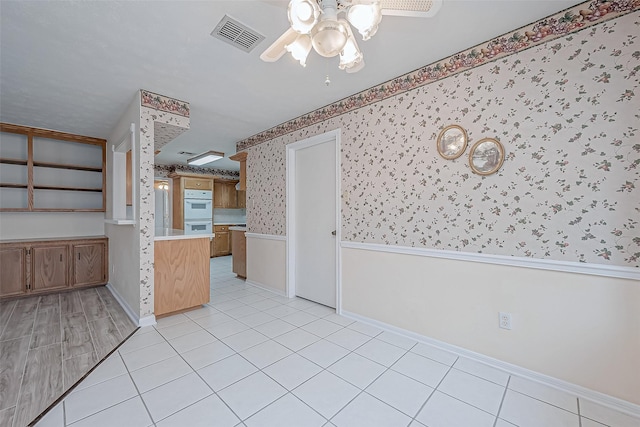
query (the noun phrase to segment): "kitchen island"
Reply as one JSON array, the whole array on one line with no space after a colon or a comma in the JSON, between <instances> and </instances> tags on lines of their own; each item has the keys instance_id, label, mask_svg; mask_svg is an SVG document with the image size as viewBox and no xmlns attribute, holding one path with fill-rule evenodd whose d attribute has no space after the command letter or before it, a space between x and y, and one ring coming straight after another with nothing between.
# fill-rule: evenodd
<instances>
[{"instance_id":1,"label":"kitchen island","mask_svg":"<svg viewBox=\"0 0 640 427\"><path fill-rule=\"evenodd\" d=\"M154 313L156 318L196 308L210 301L210 241L215 235L211 233L205 234L185 234L184 230L168 229L155 229L154 253Z\"/></svg>"}]
</instances>

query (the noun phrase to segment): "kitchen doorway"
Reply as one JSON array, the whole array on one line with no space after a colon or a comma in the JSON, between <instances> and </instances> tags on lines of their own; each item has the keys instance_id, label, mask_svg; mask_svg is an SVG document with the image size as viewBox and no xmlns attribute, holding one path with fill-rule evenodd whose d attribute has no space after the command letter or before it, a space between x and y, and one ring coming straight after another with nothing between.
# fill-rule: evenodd
<instances>
[{"instance_id":1,"label":"kitchen doorway","mask_svg":"<svg viewBox=\"0 0 640 427\"><path fill-rule=\"evenodd\" d=\"M156 178L154 179L155 217L155 228L172 228L171 214L172 214L171 186L171 182L169 179L161 178Z\"/></svg>"},{"instance_id":2,"label":"kitchen doorway","mask_svg":"<svg viewBox=\"0 0 640 427\"><path fill-rule=\"evenodd\" d=\"M287 293L289 297L297 296L340 310L340 166L340 129L287 145Z\"/></svg>"}]
</instances>

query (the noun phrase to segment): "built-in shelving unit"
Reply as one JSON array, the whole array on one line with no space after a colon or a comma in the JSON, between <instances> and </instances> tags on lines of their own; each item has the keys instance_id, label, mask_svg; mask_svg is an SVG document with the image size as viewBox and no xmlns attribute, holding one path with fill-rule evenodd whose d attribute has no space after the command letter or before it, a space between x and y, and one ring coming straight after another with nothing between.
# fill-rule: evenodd
<instances>
[{"instance_id":1,"label":"built-in shelving unit","mask_svg":"<svg viewBox=\"0 0 640 427\"><path fill-rule=\"evenodd\" d=\"M104 212L106 201L106 141L102 139L10 124L0 123L0 211L14 211Z\"/></svg>"}]
</instances>

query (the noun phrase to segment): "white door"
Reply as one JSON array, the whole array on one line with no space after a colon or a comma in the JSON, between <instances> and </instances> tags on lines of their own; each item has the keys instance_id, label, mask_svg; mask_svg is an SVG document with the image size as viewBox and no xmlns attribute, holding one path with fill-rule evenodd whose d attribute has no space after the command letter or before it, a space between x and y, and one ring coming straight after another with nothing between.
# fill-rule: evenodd
<instances>
[{"instance_id":1,"label":"white door","mask_svg":"<svg viewBox=\"0 0 640 427\"><path fill-rule=\"evenodd\" d=\"M336 152L337 143L335 135L323 142L295 150L294 197L294 228L293 232L295 252L295 295L335 308L336 304L336 253L337 249L336 222Z\"/></svg>"}]
</instances>

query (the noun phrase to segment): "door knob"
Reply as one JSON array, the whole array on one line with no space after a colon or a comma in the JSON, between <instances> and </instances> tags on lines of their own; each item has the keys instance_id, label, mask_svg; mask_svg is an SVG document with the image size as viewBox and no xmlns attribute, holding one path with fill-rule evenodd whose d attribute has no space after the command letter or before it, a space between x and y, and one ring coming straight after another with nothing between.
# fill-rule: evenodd
<instances>
[{"instance_id":1,"label":"door knob","mask_svg":"<svg viewBox=\"0 0 640 427\"><path fill-rule=\"evenodd\" d=\"M336 230L335 230L331 232L332 236L336 236Z\"/></svg>"}]
</instances>

